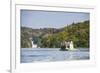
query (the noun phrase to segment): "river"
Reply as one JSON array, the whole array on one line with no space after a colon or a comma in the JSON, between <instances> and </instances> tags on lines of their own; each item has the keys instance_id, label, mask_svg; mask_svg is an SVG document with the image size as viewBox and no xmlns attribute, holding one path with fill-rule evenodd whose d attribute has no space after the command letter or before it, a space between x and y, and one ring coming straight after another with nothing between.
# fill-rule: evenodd
<instances>
[{"instance_id":1,"label":"river","mask_svg":"<svg viewBox=\"0 0 100 73\"><path fill-rule=\"evenodd\" d=\"M88 60L89 58L89 50L85 48L86 49L80 48L78 50L70 51L59 51L60 48L21 48L21 63L30 63L39 62L43 62L58 61L63 61L78 60Z\"/></svg>"}]
</instances>

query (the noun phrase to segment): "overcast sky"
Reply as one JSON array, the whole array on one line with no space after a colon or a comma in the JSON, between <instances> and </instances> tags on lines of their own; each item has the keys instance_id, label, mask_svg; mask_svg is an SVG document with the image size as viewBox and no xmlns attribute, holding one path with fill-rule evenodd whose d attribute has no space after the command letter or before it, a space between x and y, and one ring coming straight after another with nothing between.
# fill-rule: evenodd
<instances>
[{"instance_id":1,"label":"overcast sky","mask_svg":"<svg viewBox=\"0 0 100 73\"><path fill-rule=\"evenodd\" d=\"M21 26L30 27L35 29L42 28L60 28L68 25L73 23L73 22L77 23L75 22L81 22L87 20L91 19L90 18L90 17L89 13L74 12L59 12L61 11L58 12L44 11L28 10L21 10Z\"/></svg>"}]
</instances>

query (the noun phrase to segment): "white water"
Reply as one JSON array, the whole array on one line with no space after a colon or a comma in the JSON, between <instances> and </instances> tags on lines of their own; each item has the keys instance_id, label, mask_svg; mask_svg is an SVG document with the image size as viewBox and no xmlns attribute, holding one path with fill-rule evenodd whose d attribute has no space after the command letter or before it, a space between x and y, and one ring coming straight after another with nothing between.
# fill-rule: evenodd
<instances>
[{"instance_id":1,"label":"white water","mask_svg":"<svg viewBox=\"0 0 100 73\"><path fill-rule=\"evenodd\" d=\"M69 42L66 42L66 49L71 50L75 50L74 46L73 41ZM69 48L67 47L69 44Z\"/></svg>"},{"instance_id":2,"label":"white water","mask_svg":"<svg viewBox=\"0 0 100 73\"><path fill-rule=\"evenodd\" d=\"M30 41L32 42L32 48L37 48L37 44L34 44L34 41Z\"/></svg>"},{"instance_id":3,"label":"white water","mask_svg":"<svg viewBox=\"0 0 100 73\"><path fill-rule=\"evenodd\" d=\"M74 50L74 46L72 41L71 40L70 46L70 50Z\"/></svg>"}]
</instances>

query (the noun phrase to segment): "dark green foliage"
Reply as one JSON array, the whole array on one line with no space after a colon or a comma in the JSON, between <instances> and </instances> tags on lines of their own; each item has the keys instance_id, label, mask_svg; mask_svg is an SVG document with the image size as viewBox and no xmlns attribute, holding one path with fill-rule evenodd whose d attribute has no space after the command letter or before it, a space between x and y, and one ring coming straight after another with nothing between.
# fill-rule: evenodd
<instances>
[{"instance_id":1,"label":"dark green foliage","mask_svg":"<svg viewBox=\"0 0 100 73\"><path fill-rule=\"evenodd\" d=\"M56 46L56 48L60 47L60 43L64 41L67 41L72 40L74 43L74 47L81 47L88 48L89 46L89 21L84 21L86 22L74 23L73 24L68 26L58 30L60 31L56 33L55 34L51 33L53 35L48 35L48 36L42 39L42 43L43 43L42 47L48 47L53 48L51 47L55 48Z\"/></svg>"},{"instance_id":2,"label":"dark green foliage","mask_svg":"<svg viewBox=\"0 0 100 73\"><path fill-rule=\"evenodd\" d=\"M32 42L31 44L30 35L31 37L30 32L31 30L27 28L23 27L25 28L21 29L21 48L28 48L32 47ZM27 30L27 31L26 32L26 30Z\"/></svg>"}]
</instances>

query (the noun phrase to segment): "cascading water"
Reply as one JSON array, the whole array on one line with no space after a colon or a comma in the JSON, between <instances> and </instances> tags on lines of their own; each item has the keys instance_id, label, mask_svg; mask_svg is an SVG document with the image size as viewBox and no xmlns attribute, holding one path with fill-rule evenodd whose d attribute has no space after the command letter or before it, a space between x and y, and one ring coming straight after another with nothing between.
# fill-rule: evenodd
<instances>
[{"instance_id":1,"label":"cascading water","mask_svg":"<svg viewBox=\"0 0 100 73\"><path fill-rule=\"evenodd\" d=\"M32 48L37 48L37 44L34 44L34 40L30 41L32 42Z\"/></svg>"},{"instance_id":2,"label":"cascading water","mask_svg":"<svg viewBox=\"0 0 100 73\"><path fill-rule=\"evenodd\" d=\"M71 41L70 44L70 50L74 50L73 41Z\"/></svg>"}]
</instances>

